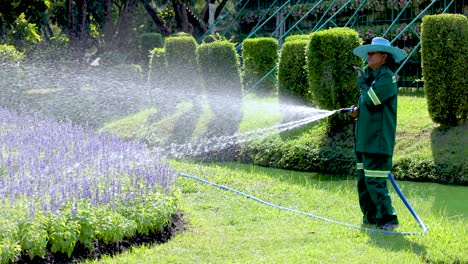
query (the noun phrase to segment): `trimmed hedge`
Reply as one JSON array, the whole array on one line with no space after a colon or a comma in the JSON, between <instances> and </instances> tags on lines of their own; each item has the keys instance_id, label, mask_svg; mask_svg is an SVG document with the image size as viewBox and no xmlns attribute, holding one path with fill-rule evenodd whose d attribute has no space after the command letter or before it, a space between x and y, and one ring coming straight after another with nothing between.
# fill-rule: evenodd
<instances>
[{"instance_id":1,"label":"trimmed hedge","mask_svg":"<svg viewBox=\"0 0 468 264\"><path fill-rule=\"evenodd\" d=\"M278 42L275 38L266 37L264 38L253 38L244 40L242 48L242 54L244 62L243 69L243 76L244 86L247 92L253 88L256 95L275 94L276 92L276 71L273 72L254 88L253 87L257 82L273 69L276 65L278 57Z\"/></svg>"},{"instance_id":2,"label":"trimmed hedge","mask_svg":"<svg viewBox=\"0 0 468 264\"><path fill-rule=\"evenodd\" d=\"M468 185L467 165L462 164L453 164L448 161L440 162L428 159L421 159L417 157L411 157L407 158L403 158L397 161L395 161L392 170L396 178L404 180L421 181L427 181L432 182L453 184Z\"/></svg>"},{"instance_id":3,"label":"trimmed hedge","mask_svg":"<svg viewBox=\"0 0 468 264\"><path fill-rule=\"evenodd\" d=\"M143 33L141 37L141 53L144 59L145 63L148 63L148 57L151 56L150 53L154 48L163 48L164 46L164 41L162 35L158 33Z\"/></svg>"},{"instance_id":4,"label":"trimmed hedge","mask_svg":"<svg viewBox=\"0 0 468 264\"><path fill-rule=\"evenodd\" d=\"M228 41L213 41L215 42L205 43L199 46L197 50L197 59L199 63L199 70L205 85L205 90L210 94L215 94L232 96L242 98L242 89L240 72L239 67L239 59L234 44Z\"/></svg>"},{"instance_id":5,"label":"trimmed hedge","mask_svg":"<svg viewBox=\"0 0 468 264\"><path fill-rule=\"evenodd\" d=\"M168 64L168 75L172 84L175 89L181 89L193 94L201 94L201 88L200 81L197 69L196 51L198 46L197 42L193 36L176 36L174 37L169 37L165 39L165 45L166 57Z\"/></svg>"},{"instance_id":6,"label":"trimmed hedge","mask_svg":"<svg viewBox=\"0 0 468 264\"><path fill-rule=\"evenodd\" d=\"M160 80L166 77L167 72L168 68L168 64L166 56L166 52L164 48L154 48L154 49L150 51L150 59L149 63L148 80L151 81L155 81Z\"/></svg>"},{"instance_id":7,"label":"trimmed hedge","mask_svg":"<svg viewBox=\"0 0 468 264\"><path fill-rule=\"evenodd\" d=\"M424 81L424 88L428 103L428 110L431 117L434 122L444 125L454 126L459 124L468 117L468 79L465 77L468 72L468 19L465 15L451 14L443 14L441 15L429 15L423 17L421 40L422 70Z\"/></svg>"},{"instance_id":8,"label":"trimmed hedge","mask_svg":"<svg viewBox=\"0 0 468 264\"><path fill-rule=\"evenodd\" d=\"M164 47L166 51L166 56L170 70L178 71L181 70L193 70L197 68L196 55L196 50L198 45L195 39L191 36L179 36L175 37L169 37L165 39Z\"/></svg>"},{"instance_id":9,"label":"trimmed hedge","mask_svg":"<svg viewBox=\"0 0 468 264\"><path fill-rule=\"evenodd\" d=\"M362 66L362 60L351 52L360 45L361 40L355 30L347 28L333 28L312 34L311 39L306 51L307 57L307 63L311 96L310 100L318 107L323 109L332 110L348 106L355 103L359 90L357 86L357 75L352 66Z\"/></svg>"},{"instance_id":10,"label":"trimmed hedge","mask_svg":"<svg viewBox=\"0 0 468 264\"><path fill-rule=\"evenodd\" d=\"M241 161L252 163L256 165L283 169L300 171L317 172L328 174L342 175L346 176L355 174L355 155L353 151L353 135L352 128L347 126L344 132L337 134L328 140L325 134L321 140L284 140L280 137L270 137L260 141L253 142L245 146L242 150L241 157ZM322 121L326 127L326 121Z\"/></svg>"},{"instance_id":11,"label":"trimmed hedge","mask_svg":"<svg viewBox=\"0 0 468 264\"><path fill-rule=\"evenodd\" d=\"M306 61L305 51L308 44L308 40L301 40L292 40L283 44L281 51L281 55L279 60L278 73L278 90L280 97L283 100L287 102L292 101L299 98L301 102L307 96L309 84L308 85L307 73L305 69Z\"/></svg>"},{"instance_id":12,"label":"trimmed hedge","mask_svg":"<svg viewBox=\"0 0 468 264\"><path fill-rule=\"evenodd\" d=\"M311 34L299 34L297 35L291 35L286 37L284 41L284 43L288 43L287 42L299 40L310 41L311 38Z\"/></svg>"},{"instance_id":13,"label":"trimmed hedge","mask_svg":"<svg viewBox=\"0 0 468 264\"><path fill-rule=\"evenodd\" d=\"M238 132L239 125L242 120L242 113L241 109L242 103L242 88L239 64L239 59L234 44L225 40L221 40L202 44L198 47L197 52L200 74L203 78L205 89L208 95L206 98L212 113L205 134L205 138L233 135ZM227 150L218 151L202 154L201 158L205 160L233 160L237 152L237 147L232 146Z\"/></svg>"},{"instance_id":14,"label":"trimmed hedge","mask_svg":"<svg viewBox=\"0 0 468 264\"><path fill-rule=\"evenodd\" d=\"M362 66L363 61L352 53L353 49L359 46L361 42L358 34L355 30L347 28L334 28L313 33L306 52L307 60L307 68L309 80L309 96L307 100L320 109L333 110L356 104L356 97L359 92L357 84L357 75L352 66ZM340 131L342 126L350 122L345 115L335 115L327 119L329 122L329 132Z\"/></svg>"},{"instance_id":15,"label":"trimmed hedge","mask_svg":"<svg viewBox=\"0 0 468 264\"><path fill-rule=\"evenodd\" d=\"M158 33L143 33L142 36L142 49L144 52L148 52L155 48L162 48L164 45L164 43L162 35Z\"/></svg>"}]
</instances>

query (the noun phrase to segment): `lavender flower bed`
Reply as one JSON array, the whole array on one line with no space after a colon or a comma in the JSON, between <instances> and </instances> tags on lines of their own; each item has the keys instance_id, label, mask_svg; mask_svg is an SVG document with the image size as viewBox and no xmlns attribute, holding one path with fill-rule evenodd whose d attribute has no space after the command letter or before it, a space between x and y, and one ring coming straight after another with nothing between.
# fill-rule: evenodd
<instances>
[{"instance_id":1,"label":"lavender flower bed","mask_svg":"<svg viewBox=\"0 0 468 264\"><path fill-rule=\"evenodd\" d=\"M0 213L0 263L7 263L14 260L19 254L28 253L31 258L35 256L43 257L49 243L52 251L71 254L76 243L81 243L91 250L96 240L111 242L140 233L147 233L160 229L171 220L171 216L177 209L177 196L172 189L176 175L167 162L162 162L156 154L151 152L142 144L135 142L122 142L115 135L94 132L69 123L60 123L37 114L33 116L20 114L0 107L0 203L4 209Z\"/></svg>"}]
</instances>

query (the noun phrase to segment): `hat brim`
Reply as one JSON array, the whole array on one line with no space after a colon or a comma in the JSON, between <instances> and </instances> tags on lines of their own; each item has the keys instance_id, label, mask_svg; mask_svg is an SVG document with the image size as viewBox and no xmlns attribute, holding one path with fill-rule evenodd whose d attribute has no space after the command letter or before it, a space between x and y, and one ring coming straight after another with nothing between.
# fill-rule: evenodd
<instances>
[{"instance_id":1,"label":"hat brim","mask_svg":"<svg viewBox=\"0 0 468 264\"><path fill-rule=\"evenodd\" d=\"M396 62L398 62L404 59L407 55L405 51L399 48L391 46L381 45L371 44L367 44L369 45L363 45L358 47L353 50L353 53L366 61L367 61L368 53L371 52L383 52L391 54Z\"/></svg>"}]
</instances>

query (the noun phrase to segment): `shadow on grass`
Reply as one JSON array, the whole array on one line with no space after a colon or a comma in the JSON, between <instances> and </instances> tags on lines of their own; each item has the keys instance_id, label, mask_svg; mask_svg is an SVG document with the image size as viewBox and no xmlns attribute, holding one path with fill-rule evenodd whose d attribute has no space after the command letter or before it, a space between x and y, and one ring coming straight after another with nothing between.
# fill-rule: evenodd
<instances>
[{"instance_id":1,"label":"shadow on grass","mask_svg":"<svg viewBox=\"0 0 468 264\"><path fill-rule=\"evenodd\" d=\"M427 252L426 248L418 243L409 240L407 236L397 235L385 235L378 233L370 232L369 235L370 240L369 242L385 250L398 252L399 251L406 251L411 250L415 254L419 256L423 259L427 256Z\"/></svg>"},{"instance_id":2,"label":"shadow on grass","mask_svg":"<svg viewBox=\"0 0 468 264\"><path fill-rule=\"evenodd\" d=\"M228 162L226 163L222 163L224 167L230 168L237 171L242 171L246 173L254 173L265 174L272 178L277 179L288 183L306 187L310 186L314 186L315 188L328 189L336 187L340 187L344 186L349 187L355 187L354 177L350 177L337 175L328 175L320 173L310 172L302 172L287 170L271 168L267 167L263 167L255 165L232 162Z\"/></svg>"},{"instance_id":3,"label":"shadow on grass","mask_svg":"<svg viewBox=\"0 0 468 264\"><path fill-rule=\"evenodd\" d=\"M434 159L433 172L437 181L452 184L450 183L468 185L468 164L466 161L466 157L468 157L468 149L466 145L468 141L468 120L464 124L454 127L448 127L440 126L432 130L431 135L431 146Z\"/></svg>"}]
</instances>

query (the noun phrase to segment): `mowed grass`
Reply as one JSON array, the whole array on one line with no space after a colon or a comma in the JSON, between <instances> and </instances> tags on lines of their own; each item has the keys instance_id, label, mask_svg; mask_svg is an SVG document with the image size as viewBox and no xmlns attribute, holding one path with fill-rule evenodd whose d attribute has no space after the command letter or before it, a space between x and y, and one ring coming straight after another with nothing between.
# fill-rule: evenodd
<instances>
[{"instance_id":1,"label":"mowed grass","mask_svg":"<svg viewBox=\"0 0 468 264\"><path fill-rule=\"evenodd\" d=\"M178 183L184 198L181 205L186 221L186 230L164 244L142 246L113 257L105 256L99 261L103 263L464 263L468 262L468 224L466 219L445 217L444 212L433 212L432 201L407 198L430 229L428 235L400 236L368 232L353 228L270 207L243 196L189 179L180 177ZM355 189L348 187L354 184L354 179L332 178L323 178L317 182L318 176L312 173L302 173L235 164L201 165L178 162L172 162L173 167L190 175L195 175L210 181L225 185L272 203L338 221L360 226L360 213ZM401 222L400 231L417 232L421 230L404 205L392 190L391 194Z\"/></svg>"},{"instance_id":2,"label":"mowed grass","mask_svg":"<svg viewBox=\"0 0 468 264\"><path fill-rule=\"evenodd\" d=\"M468 222L466 218L447 216L444 211L434 211L434 199L424 199L411 196L411 189L406 193L408 200L429 228L428 234L411 236L387 235L369 232L270 207L240 195L185 178L179 177L178 184L183 197L180 209L185 213L186 230L164 244L136 247L121 255L104 257L98 262L109 263L468 263ZM348 179L321 175L263 168L247 165L229 164L205 165L171 161L172 166L177 170L227 186L275 204L360 227L361 219L353 175ZM404 96L399 97L397 144L395 150L395 160L408 157L432 160L449 160L460 164L468 154L466 148L459 142L467 142L466 124L456 128L442 129L430 119L425 98L420 96ZM255 129L258 125L267 126L276 124L281 117L274 108L271 113L263 115L251 106L246 104L244 118L240 126L241 132ZM390 186L391 195L401 223L400 231L419 232L421 228ZM306 143L311 140L321 140L325 131L323 126L312 124L287 134L296 140ZM276 98L265 99L265 103L276 103Z\"/></svg>"}]
</instances>

